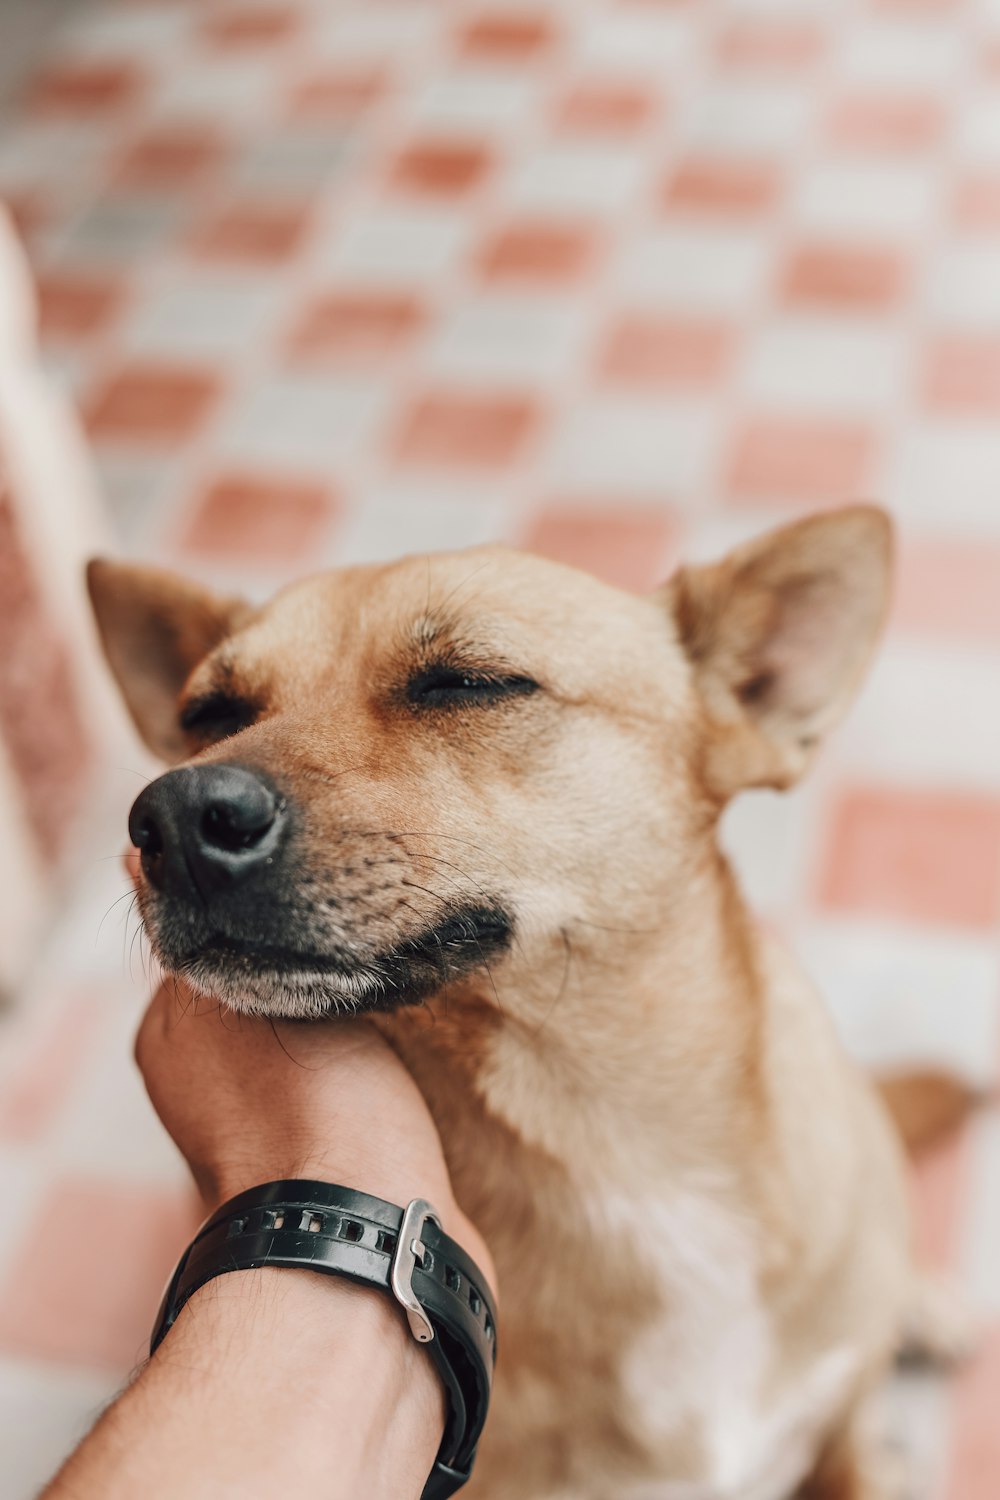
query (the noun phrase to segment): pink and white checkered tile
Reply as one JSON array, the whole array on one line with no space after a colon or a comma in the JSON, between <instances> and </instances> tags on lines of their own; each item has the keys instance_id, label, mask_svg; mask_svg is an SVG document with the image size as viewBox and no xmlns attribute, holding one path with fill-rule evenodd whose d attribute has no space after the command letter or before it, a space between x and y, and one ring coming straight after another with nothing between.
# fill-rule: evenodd
<instances>
[{"instance_id":1,"label":"pink and white checkered tile","mask_svg":"<svg viewBox=\"0 0 1000 1500\"><path fill-rule=\"evenodd\" d=\"M64 28L0 127L0 193L18 214L39 281L47 364L80 404L125 549L257 593L304 569L498 538L567 559L627 586L650 587L682 552L705 557L760 527L848 497L880 497L901 525L900 584L887 645L859 706L808 785L790 797L750 796L733 808L725 833L759 907L787 933L825 989L850 1046L868 1061L937 1060L993 1085L1000 1062L1000 12L996 0L478 0L459 6L428 0L98 0ZM4 1495L26 1500L140 1353L161 1277L189 1227L192 1204L129 1066L129 1040L146 986L119 908L100 918L124 887L114 862L136 776L114 769L89 875L70 902L30 991L3 1024L0 1154L9 1224L0 1249L0 1420L5 1430ZM917 1500L994 1500L1000 1489L1000 1126L989 1115L925 1164L916 1185L923 1251L963 1280L984 1321L983 1354L957 1381L905 1380L891 1393L890 1421L918 1458ZM64 1215L88 1226L71 1249L45 1235ZM98 1252L108 1222L120 1249L112 1272Z\"/></svg>"}]
</instances>

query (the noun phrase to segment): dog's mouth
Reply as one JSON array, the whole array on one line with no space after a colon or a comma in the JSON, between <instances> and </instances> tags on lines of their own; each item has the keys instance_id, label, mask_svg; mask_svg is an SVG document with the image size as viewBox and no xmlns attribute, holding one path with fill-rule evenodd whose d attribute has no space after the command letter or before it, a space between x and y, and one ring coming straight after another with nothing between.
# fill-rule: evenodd
<instances>
[{"instance_id":1,"label":"dog's mouth","mask_svg":"<svg viewBox=\"0 0 1000 1500\"><path fill-rule=\"evenodd\" d=\"M390 1010L422 1002L452 982L488 968L508 950L513 940L515 922L500 903L456 905L416 934L368 956L343 948L325 952L228 932L212 932L176 956L170 951L175 945L154 934L154 943L168 968L190 982L197 989L212 993L233 1008L246 1012L301 1017L321 1017L340 1012L361 1013Z\"/></svg>"}]
</instances>

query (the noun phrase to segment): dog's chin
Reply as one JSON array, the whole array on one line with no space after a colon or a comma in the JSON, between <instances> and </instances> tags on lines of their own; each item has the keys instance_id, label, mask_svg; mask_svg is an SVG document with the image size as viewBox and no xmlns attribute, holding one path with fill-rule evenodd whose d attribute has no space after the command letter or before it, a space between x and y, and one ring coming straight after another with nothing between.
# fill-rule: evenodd
<instances>
[{"instance_id":1,"label":"dog's chin","mask_svg":"<svg viewBox=\"0 0 1000 1500\"><path fill-rule=\"evenodd\" d=\"M369 958L355 958L345 953L325 954L269 945L258 941L216 934L183 954L170 952L171 944L154 936L154 947L163 966L199 992L213 997L240 1013L306 1020L389 1011L423 1002L453 982L487 968L511 946L514 928L510 914L499 905L457 907L442 921Z\"/></svg>"},{"instance_id":2,"label":"dog's chin","mask_svg":"<svg viewBox=\"0 0 1000 1500\"><path fill-rule=\"evenodd\" d=\"M386 985L375 971L360 969L353 972L331 973L304 960L277 966L208 951L186 959L172 970L197 992L212 996L231 1009L244 1014L306 1020L390 1010L406 1004L417 1004L426 997L426 992L400 991Z\"/></svg>"}]
</instances>

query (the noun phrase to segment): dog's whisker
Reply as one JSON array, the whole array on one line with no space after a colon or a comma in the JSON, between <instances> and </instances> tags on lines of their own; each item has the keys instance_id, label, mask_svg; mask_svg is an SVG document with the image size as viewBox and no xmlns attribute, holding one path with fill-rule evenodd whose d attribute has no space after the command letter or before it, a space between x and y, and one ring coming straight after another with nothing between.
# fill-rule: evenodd
<instances>
[{"instance_id":1,"label":"dog's whisker","mask_svg":"<svg viewBox=\"0 0 1000 1500\"><path fill-rule=\"evenodd\" d=\"M95 947L99 941L104 925L108 918L120 904L131 896L132 903L126 912L126 923L137 899L135 891L130 888L112 901L102 917L98 926L95 937Z\"/></svg>"}]
</instances>

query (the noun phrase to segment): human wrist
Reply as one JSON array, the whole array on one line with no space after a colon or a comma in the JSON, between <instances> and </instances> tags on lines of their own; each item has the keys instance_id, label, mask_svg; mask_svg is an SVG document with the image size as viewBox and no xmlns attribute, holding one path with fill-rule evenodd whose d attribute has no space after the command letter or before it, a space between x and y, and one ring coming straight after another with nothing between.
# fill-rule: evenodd
<instances>
[{"instance_id":1,"label":"human wrist","mask_svg":"<svg viewBox=\"0 0 1000 1500\"><path fill-rule=\"evenodd\" d=\"M44 1492L44 1500L78 1500L79 1496L100 1494L103 1500L177 1500L230 1500L288 1491L321 1494L325 1500L418 1500L431 1468L444 1425L444 1396L435 1369L408 1334L397 1307L376 1292L300 1270L265 1268L222 1274L193 1294L158 1350Z\"/></svg>"},{"instance_id":2,"label":"human wrist","mask_svg":"<svg viewBox=\"0 0 1000 1500\"><path fill-rule=\"evenodd\" d=\"M191 1394L216 1432L219 1424L239 1420L241 1461L259 1484L267 1474L304 1483L314 1476L329 1499L356 1494L393 1497L419 1494L437 1452L446 1417L442 1382L424 1350L411 1337L400 1309L384 1294L306 1270L271 1267L221 1274L192 1295L151 1362L149 1372L169 1381L176 1370L190 1385ZM282 1441L273 1452L266 1434L280 1432ZM331 1467L338 1475L331 1489Z\"/></svg>"}]
</instances>

